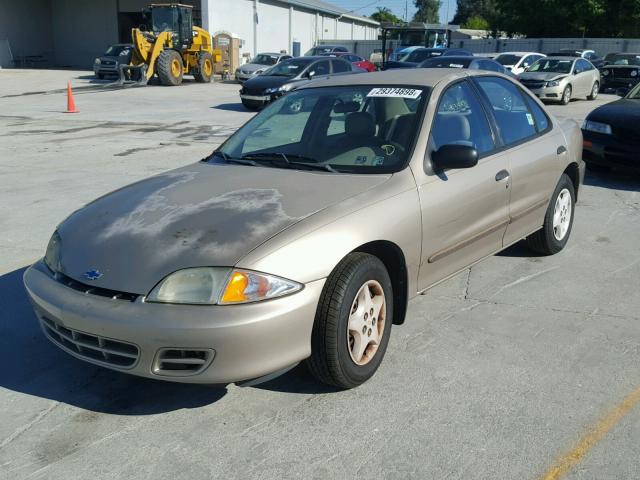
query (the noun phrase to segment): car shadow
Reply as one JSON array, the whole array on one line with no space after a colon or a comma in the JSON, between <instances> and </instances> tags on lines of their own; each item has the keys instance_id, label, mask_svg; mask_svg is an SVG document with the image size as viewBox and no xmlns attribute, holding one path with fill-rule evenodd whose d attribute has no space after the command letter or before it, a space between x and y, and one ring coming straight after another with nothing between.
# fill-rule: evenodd
<instances>
[{"instance_id":1,"label":"car shadow","mask_svg":"<svg viewBox=\"0 0 640 480\"><path fill-rule=\"evenodd\" d=\"M300 394L313 394L334 393L342 390L337 387L332 387L321 383L312 376L305 365L302 363L284 374L266 382L249 387L264 390L276 392Z\"/></svg>"},{"instance_id":2,"label":"car shadow","mask_svg":"<svg viewBox=\"0 0 640 480\"><path fill-rule=\"evenodd\" d=\"M597 187L604 188L626 191L640 191L640 173L622 170L596 171L588 168L585 177L584 184Z\"/></svg>"},{"instance_id":3,"label":"car shadow","mask_svg":"<svg viewBox=\"0 0 640 480\"><path fill-rule=\"evenodd\" d=\"M538 257L545 256L533 250L528 247L525 240L522 240L518 242L503 250L496 254L496 256L503 257L519 258Z\"/></svg>"},{"instance_id":4,"label":"car shadow","mask_svg":"<svg viewBox=\"0 0 640 480\"><path fill-rule=\"evenodd\" d=\"M25 267L0 276L0 363L3 367L0 374L0 388L61 402L95 412L122 415L147 415L167 412L187 408L196 408L215 403L226 394L225 386L217 386L173 383L136 377L86 363L67 354L49 342L44 336L29 302L22 280Z\"/></svg>"},{"instance_id":5,"label":"car shadow","mask_svg":"<svg viewBox=\"0 0 640 480\"><path fill-rule=\"evenodd\" d=\"M240 103L228 103L224 104L221 104L210 107L213 109L228 111L245 112L250 112Z\"/></svg>"}]
</instances>

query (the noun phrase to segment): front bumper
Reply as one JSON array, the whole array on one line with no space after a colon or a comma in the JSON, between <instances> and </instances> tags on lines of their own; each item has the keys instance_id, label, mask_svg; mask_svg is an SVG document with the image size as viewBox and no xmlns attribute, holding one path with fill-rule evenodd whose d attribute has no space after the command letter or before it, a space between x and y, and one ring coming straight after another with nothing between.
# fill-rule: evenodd
<instances>
[{"instance_id":1,"label":"front bumper","mask_svg":"<svg viewBox=\"0 0 640 480\"><path fill-rule=\"evenodd\" d=\"M238 72L235 75L235 79L240 82L243 82L248 80L254 77L256 75L254 74L250 74Z\"/></svg>"},{"instance_id":2,"label":"front bumper","mask_svg":"<svg viewBox=\"0 0 640 480\"><path fill-rule=\"evenodd\" d=\"M617 89L621 88L630 89L632 88L640 82L640 78L620 78L614 79L603 76L602 79L602 86L601 91L605 93L615 93Z\"/></svg>"},{"instance_id":3,"label":"front bumper","mask_svg":"<svg viewBox=\"0 0 640 480\"><path fill-rule=\"evenodd\" d=\"M640 138L632 139L628 142L621 141L620 139L612 135L606 135L583 130L583 158L586 163L610 167L618 167L637 170L640 170L640 157L638 153L640 150Z\"/></svg>"},{"instance_id":4,"label":"front bumper","mask_svg":"<svg viewBox=\"0 0 640 480\"><path fill-rule=\"evenodd\" d=\"M44 332L49 340L72 355L85 361L123 372L155 379L194 383L227 383L257 378L284 369L308 357L311 353L310 340L317 304L325 279L308 283L302 291L286 297L252 304L224 306L196 306L147 303L139 296L135 301L107 298L73 289L55 280L42 262L37 262L24 273L24 284ZM159 359L168 351L202 352L204 360L201 370L159 370Z\"/></svg>"},{"instance_id":5,"label":"front bumper","mask_svg":"<svg viewBox=\"0 0 640 480\"><path fill-rule=\"evenodd\" d=\"M537 89L529 89L532 93L542 100L553 100L557 101L561 100L564 88L563 86L558 86L556 87L544 87Z\"/></svg>"},{"instance_id":6,"label":"front bumper","mask_svg":"<svg viewBox=\"0 0 640 480\"><path fill-rule=\"evenodd\" d=\"M95 65L94 63L94 72L97 76L97 74L110 75L119 75L118 66L116 65Z\"/></svg>"}]
</instances>

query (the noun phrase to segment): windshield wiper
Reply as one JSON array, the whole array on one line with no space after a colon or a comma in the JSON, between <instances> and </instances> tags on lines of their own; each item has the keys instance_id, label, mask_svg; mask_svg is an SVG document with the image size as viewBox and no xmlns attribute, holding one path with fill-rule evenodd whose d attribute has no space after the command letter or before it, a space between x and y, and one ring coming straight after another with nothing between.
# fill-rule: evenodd
<instances>
[{"instance_id":1,"label":"windshield wiper","mask_svg":"<svg viewBox=\"0 0 640 480\"><path fill-rule=\"evenodd\" d=\"M225 162L239 164L243 165L256 166L257 164L255 161L247 159L242 158L238 158L232 157L222 151L215 151L208 157L201 160L204 161L209 161L212 157L217 156L221 157Z\"/></svg>"},{"instance_id":2,"label":"windshield wiper","mask_svg":"<svg viewBox=\"0 0 640 480\"><path fill-rule=\"evenodd\" d=\"M267 152L265 153L261 153L247 154L241 158L244 159L254 161L281 161L288 166L301 166L306 167L312 170L317 170L326 171L334 173L339 173L336 169L327 164L318 163L315 159L301 155L295 154L286 154L282 152ZM308 162L300 161L293 161L289 159L289 157L296 158L303 160L309 160Z\"/></svg>"}]
</instances>

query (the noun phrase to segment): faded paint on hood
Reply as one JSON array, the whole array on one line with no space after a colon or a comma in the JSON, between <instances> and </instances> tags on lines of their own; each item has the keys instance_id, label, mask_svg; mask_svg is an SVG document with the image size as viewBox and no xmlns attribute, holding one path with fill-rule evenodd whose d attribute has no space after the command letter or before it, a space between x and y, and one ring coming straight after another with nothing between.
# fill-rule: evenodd
<instances>
[{"instance_id":1,"label":"faded paint on hood","mask_svg":"<svg viewBox=\"0 0 640 480\"><path fill-rule=\"evenodd\" d=\"M562 73L554 72L525 72L520 75L520 80L528 80L549 81L560 80L570 75Z\"/></svg>"},{"instance_id":2,"label":"faded paint on hood","mask_svg":"<svg viewBox=\"0 0 640 480\"><path fill-rule=\"evenodd\" d=\"M145 294L167 275L179 269L201 266L233 266L246 254L276 234L314 213L382 183L388 179L389 175L352 175L257 167L200 163L150 178L113 192L91 203L74 213L58 227L62 245L61 262L63 273L79 281L104 288L140 294ZM91 283L83 277L83 273L95 268L104 274Z\"/></svg>"}]
</instances>

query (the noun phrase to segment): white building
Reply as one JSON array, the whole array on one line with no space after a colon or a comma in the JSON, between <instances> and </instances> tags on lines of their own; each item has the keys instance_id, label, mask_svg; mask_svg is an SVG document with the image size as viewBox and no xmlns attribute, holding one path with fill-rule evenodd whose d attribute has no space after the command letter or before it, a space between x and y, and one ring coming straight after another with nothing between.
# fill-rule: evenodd
<instances>
[{"instance_id":1,"label":"white building","mask_svg":"<svg viewBox=\"0 0 640 480\"><path fill-rule=\"evenodd\" d=\"M142 23L142 9L150 3L169 3L170 0L0 0L0 62L5 61L7 41L13 58L32 66L91 67L94 58L104 52L110 44L130 41L130 29ZM194 5L194 24L202 26L213 34L221 31L230 32L243 40L242 53L253 55L258 51L292 51L292 43L299 40L302 54L322 39L377 39L378 24L373 20L355 15L321 0L181 0L186 4Z\"/></svg>"}]
</instances>

